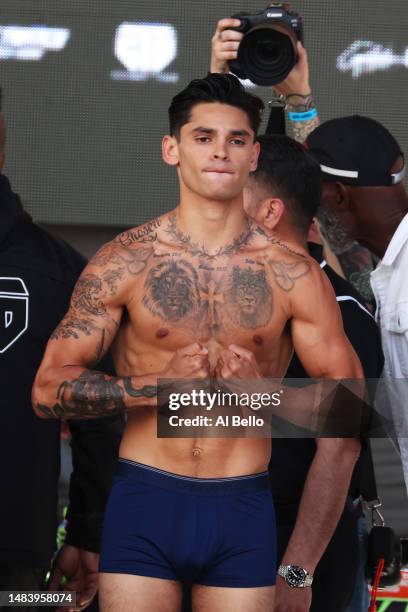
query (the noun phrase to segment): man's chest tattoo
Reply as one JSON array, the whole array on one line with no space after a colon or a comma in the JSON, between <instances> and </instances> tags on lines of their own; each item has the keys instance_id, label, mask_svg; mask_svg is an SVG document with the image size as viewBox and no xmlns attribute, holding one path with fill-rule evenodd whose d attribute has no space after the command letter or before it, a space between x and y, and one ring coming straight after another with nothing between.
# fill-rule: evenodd
<instances>
[{"instance_id":1,"label":"man's chest tattoo","mask_svg":"<svg viewBox=\"0 0 408 612\"><path fill-rule=\"evenodd\" d=\"M214 266L182 258L176 260L172 258L157 264L150 269L146 278L143 291L143 304L153 315L178 327L194 328L201 332L204 328L213 333L220 330L227 324L244 329L252 329L267 325L271 319L273 308L272 289L267 280L265 270L246 265L222 266Z\"/></svg>"}]
</instances>

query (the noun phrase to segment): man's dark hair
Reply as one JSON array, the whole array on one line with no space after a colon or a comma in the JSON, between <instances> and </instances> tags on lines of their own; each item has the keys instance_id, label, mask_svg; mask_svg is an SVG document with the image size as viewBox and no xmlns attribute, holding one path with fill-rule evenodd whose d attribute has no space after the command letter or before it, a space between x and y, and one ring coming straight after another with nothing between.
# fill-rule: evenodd
<instances>
[{"instance_id":1,"label":"man's dark hair","mask_svg":"<svg viewBox=\"0 0 408 612\"><path fill-rule=\"evenodd\" d=\"M284 135L262 135L258 139L261 145L261 150L256 171L251 174L252 179L259 185L267 191L268 195L280 197L283 201L296 227L304 232L306 232L316 212L320 202L322 188L320 166L304 148L301 144Z\"/></svg>"},{"instance_id":2,"label":"man's dark hair","mask_svg":"<svg viewBox=\"0 0 408 612\"><path fill-rule=\"evenodd\" d=\"M173 98L169 108L170 134L178 138L183 125L189 122L192 110L195 105L202 103L220 103L230 105L242 109L247 115L251 127L256 135L260 125L264 108L264 103L260 98L247 92L237 77L230 74L209 73L205 78L192 80L187 87Z\"/></svg>"}]
</instances>

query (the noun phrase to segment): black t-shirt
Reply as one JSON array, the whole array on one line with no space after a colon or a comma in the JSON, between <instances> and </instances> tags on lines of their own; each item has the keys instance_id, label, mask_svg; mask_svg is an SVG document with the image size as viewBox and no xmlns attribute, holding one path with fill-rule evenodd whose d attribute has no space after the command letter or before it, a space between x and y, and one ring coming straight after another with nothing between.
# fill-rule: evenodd
<instances>
[{"instance_id":1,"label":"black t-shirt","mask_svg":"<svg viewBox=\"0 0 408 612\"><path fill-rule=\"evenodd\" d=\"M314 439L285 439L275 438L273 442L273 447L269 470L278 523L291 523L295 521L305 481L316 451L316 445ZM383 356L380 335L376 322L367 309L363 299L353 287L324 262L320 263L333 286L342 315L345 332L360 359L366 378L378 378L381 374L383 367ZM297 356L294 355L287 372L287 378L304 378L308 377ZM358 461L350 488L350 495L355 498L359 493L360 463ZM319 251L311 252L319 261Z\"/></svg>"},{"instance_id":2,"label":"black t-shirt","mask_svg":"<svg viewBox=\"0 0 408 612\"><path fill-rule=\"evenodd\" d=\"M34 565L47 564L55 548L57 520L57 500L60 463L60 423L56 420L41 420L34 414L31 402L31 388L49 337L66 312L74 285L86 262L82 256L61 240L56 239L34 223L24 211L17 195L12 192L7 177L0 175L0 445L1 487L0 522L0 563L21 562ZM94 490L107 473L112 473L120 435L109 431L110 421L101 419L103 432L98 441L84 453L74 456L74 462L83 480L94 479ZM90 492L87 504L83 504L79 473L71 490L75 497L73 513L80 519L92 510L99 528L107 491L101 497L100 491ZM81 448L81 439L89 439L89 431L97 429L97 424L73 425L74 446ZM77 533L77 540L86 537ZM106 441L110 435L110 447ZM101 464L106 464L106 471Z\"/></svg>"}]
</instances>

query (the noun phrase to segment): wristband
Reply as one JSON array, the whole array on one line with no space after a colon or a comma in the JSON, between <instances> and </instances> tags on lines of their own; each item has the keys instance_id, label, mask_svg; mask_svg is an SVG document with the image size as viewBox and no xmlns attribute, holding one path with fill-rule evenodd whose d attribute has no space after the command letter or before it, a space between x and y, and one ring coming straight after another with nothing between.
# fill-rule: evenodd
<instances>
[{"instance_id":1,"label":"wristband","mask_svg":"<svg viewBox=\"0 0 408 612\"><path fill-rule=\"evenodd\" d=\"M310 120L318 116L318 113L316 107L305 112L288 112L288 119L293 122L301 122Z\"/></svg>"}]
</instances>

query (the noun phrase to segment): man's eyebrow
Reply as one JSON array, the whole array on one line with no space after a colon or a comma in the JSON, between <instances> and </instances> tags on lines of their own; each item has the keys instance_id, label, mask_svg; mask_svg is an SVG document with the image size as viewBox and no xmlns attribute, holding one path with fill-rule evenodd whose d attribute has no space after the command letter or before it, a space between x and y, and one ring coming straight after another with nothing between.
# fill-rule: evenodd
<instances>
[{"instance_id":1,"label":"man's eyebrow","mask_svg":"<svg viewBox=\"0 0 408 612\"><path fill-rule=\"evenodd\" d=\"M216 130L212 128L200 127L193 128L192 133L198 133L213 134L217 131ZM251 135L248 131L243 129L244 130L231 130L228 135L235 136L244 136L251 137Z\"/></svg>"}]
</instances>

